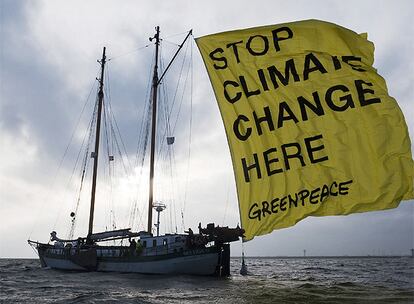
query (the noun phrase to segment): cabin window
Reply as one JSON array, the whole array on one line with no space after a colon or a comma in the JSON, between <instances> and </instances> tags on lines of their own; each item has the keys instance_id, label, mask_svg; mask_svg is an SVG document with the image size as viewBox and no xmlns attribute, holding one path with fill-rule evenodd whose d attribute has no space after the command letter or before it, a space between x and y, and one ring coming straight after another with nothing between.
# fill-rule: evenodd
<instances>
[{"instance_id":1,"label":"cabin window","mask_svg":"<svg viewBox=\"0 0 414 304\"><path fill-rule=\"evenodd\" d=\"M147 241L143 241L143 247L146 248L147 246Z\"/></svg>"},{"instance_id":2,"label":"cabin window","mask_svg":"<svg viewBox=\"0 0 414 304\"><path fill-rule=\"evenodd\" d=\"M157 242L155 238L153 241L153 247L156 247L157 246Z\"/></svg>"},{"instance_id":3,"label":"cabin window","mask_svg":"<svg viewBox=\"0 0 414 304\"><path fill-rule=\"evenodd\" d=\"M167 246L168 242L167 239L163 239L163 245L166 246Z\"/></svg>"}]
</instances>

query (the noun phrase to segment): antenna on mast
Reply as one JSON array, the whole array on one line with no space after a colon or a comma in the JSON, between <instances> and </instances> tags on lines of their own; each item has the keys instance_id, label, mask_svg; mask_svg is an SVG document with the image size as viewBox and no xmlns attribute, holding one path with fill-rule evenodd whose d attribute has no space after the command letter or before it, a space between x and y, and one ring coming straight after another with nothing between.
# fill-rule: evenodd
<instances>
[{"instance_id":1,"label":"antenna on mast","mask_svg":"<svg viewBox=\"0 0 414 304\"><path fill-rule=\"evenodd\" d=\"M157 222L158 223L154 224L157 229L157 236L159 236L160 220L160 213L166 209L166 205L162 203L158 202L155 202L153 205L153 207L157 213Z\"/></svg>"}]
</instances>

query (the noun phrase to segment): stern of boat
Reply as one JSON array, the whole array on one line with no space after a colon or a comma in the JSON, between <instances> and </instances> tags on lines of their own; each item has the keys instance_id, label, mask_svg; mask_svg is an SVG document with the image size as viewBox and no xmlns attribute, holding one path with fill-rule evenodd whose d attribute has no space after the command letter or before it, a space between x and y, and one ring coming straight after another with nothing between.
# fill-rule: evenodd
<instances>
[{"instance_id":1,"label":"stern of boat","mask_svg":"<svg viewBox=\"0 0 414 304\"><path fill-rule=\"evenodd\" d=\"M92 271L96 270L97 266L97 254L95 248L86 248L82 249L78 248L70 248L58 247L48 244L41 243L30 241L28 241L31 246L36 249L40 260L41 267L48 267L58 269L68 270L87 271Z\"/></svg>"},{"instance_id":2,"label":"stern of boat","mask_svg":"<svg viewBox=\"0 0 414 304\"><path fill-rule=\"evenodd\" d=\"M218 255L218 262L215 273L215 276L222 277L226 277L230 276L230 246L229 242L224 244L220 245Z\"/></svg>"}]
</instances>

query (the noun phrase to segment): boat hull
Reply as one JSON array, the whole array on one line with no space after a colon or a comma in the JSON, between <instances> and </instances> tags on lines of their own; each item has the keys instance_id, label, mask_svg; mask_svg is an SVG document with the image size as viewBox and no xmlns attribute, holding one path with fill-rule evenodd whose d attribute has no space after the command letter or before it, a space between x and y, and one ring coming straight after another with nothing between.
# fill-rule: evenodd
<instances>
[{"instance_id":1,"label":"boat hull","mask_svg":"<svg viewBox=\"0 0 414 304\"><path fill-rule=\"evenodd\" d=\"M109 250L104 247L96 248L91 248L82 252L74 250L59 249L57 250L52 247L46 246L38 246L38 252L42 267L48 267L61 270L84 271L115 272L124 272L148 274L185 274L196 275L229 276L230 256L229 243L224 245L185 251L179 253L158 255L142 256L131 255L122 253L118 255L116 250ZM114 256L108 256L108 251L113 252Z\"/></svg>"},{"instance_id":2,"label":"boat hull","mask_svg":"<svg viewBox=\"0 0 414 304\"><path fill-rule=\"evenodd\" d=\"M208 275L214 275L218 261L217 253L208 253L204 254L184 256L152 261L100 261L98 264L97 271L116 272L131 272L147 274L185 274Z\"/></svg>"}]
</instances>

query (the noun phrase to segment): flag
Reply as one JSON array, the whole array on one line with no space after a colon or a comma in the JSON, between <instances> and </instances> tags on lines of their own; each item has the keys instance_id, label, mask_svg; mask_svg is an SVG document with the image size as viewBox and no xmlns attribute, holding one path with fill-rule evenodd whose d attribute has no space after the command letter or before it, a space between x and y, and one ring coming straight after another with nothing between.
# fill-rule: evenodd
<instances>
[{"instance_id":1,"label":"flag","mask_svg":"<svg viewBox=\"0 0 414 304\"><path fill-rule=\"evenodd\" d=\"M373 66L374 44L368 40L366 34L359 34L338 25L316 20L308 20L233 31L204 36L196 39L211 81L223 120L230 149L236 182L241 222L247 240L274 230L288 227L309 216L343 215L353 213L396 208L402 200L413 198L413 179L414 173L410 139L403 115L395 100L388 95L386 83Z\"/></svg>"}]
</instances>

